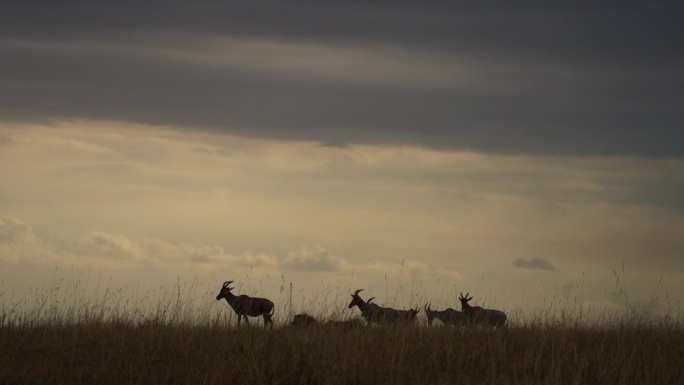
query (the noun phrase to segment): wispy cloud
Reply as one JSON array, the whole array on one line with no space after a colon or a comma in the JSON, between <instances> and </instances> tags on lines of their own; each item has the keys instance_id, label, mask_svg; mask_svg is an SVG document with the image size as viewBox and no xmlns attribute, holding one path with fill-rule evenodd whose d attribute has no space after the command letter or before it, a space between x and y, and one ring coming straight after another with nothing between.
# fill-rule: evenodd
<instances>
[{"instance_id":1,"label":"wispy cloud","mask_svg":"<svg viewBox=\"0 0 684 385\"><path fill-rule=\"evenodd\" d=\"M288 253L282 262L283 267L296 270L313 271L342 271L348 269L349 264L345 261L335 257L321 246L303 246L299 251L292 251Z\"/></svg>"},{"instance_id":2,"label":"wispy cloud","mask_svg":"<svg viewBox=\"0 0 684 385\"><path fill-rule=\"evenodd\" d=\"M35 237L30 226L14 218L5 216L0 216L0 243L13 243L29 241L33 240Z\"/></svg>"},{"instance_id":3,"label":"wispy cloud","mask_svg":"<svg viewBox=\"0 0 684 385\"><path fill-rule=\"evenodd\" d=\"M531 269L535 269L548 271L552 271L556 270L555 266L547 260L536 257L525 259L521 258L517 259L513 262L513 266L520 268Z\"/></svg>"}]
</instances>

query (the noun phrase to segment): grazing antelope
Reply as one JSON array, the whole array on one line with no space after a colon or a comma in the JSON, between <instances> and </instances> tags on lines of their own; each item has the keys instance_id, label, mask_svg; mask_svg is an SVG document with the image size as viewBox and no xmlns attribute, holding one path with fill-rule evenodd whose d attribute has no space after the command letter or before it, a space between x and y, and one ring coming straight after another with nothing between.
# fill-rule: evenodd
<instances>
[{"instance_id":1,"label":"grazing antelope","mask_svg":"<svg viewBox=\"0 0 684 385\"><path fill-rule=\"evenodd\" d=\"M464 297L461 292L459 298L461 304L463 313L464 313L468 322L470 323L493 326L501 327L505 325L507 318L506 314L504 312L497 310L487 309L477 306L473 307L467 303L473 298L469 296L469 292Z\"/></svg>"},{"instance_id":2,"label":"grazing antelope","mask_svg":"<svg viewBox=\"0 0 684 385\"><path fill-rule=\"evenodd\" d=\"M310 315L305 313L301 313L294 316L291 324L292 326L301 327L306 327L319 325L319 321L317 319Z\"/></svg>"},{"instance_id":3,"label":"grazing antelope","mask_svg":"<svg viewBox=\"0 0 684 385\"><path fill-rule=\"evenodd\" d=\"M405 321L409 322L414 321L419 309L399 310L391 308L381 307L378 305L365 301L357 294L364 289L358 289L352 296L352 300L348 306L350 309L357 306L361 312L362 317L366 320L368 324L373 322L377 323L384 322L398 322Z\"/></svg>"},{"instance_id":4,"label":"grazing antelope","mask_svg":"<svg viewBox=\"0 0 684 385\"><path fill-rule=\"evenodd\" d=\"M465 325L467 321L466 316L463 312L450 308L440 311L432 311L430 305L431 304L426 304L424 308L427 317L428 325L432 326L432 322L435 318L442 322L445 325L453 325L457 326L461 325Z\"/></svg>"},{"instance_id":5,"label":"grazing antelope","mask_svg":"<svg viewBox=\"0 0 684 385\"><path fill-rule=\"evenodd\" d=\"M404 313L404 319L408 321L413 321L417 318L416 317L419 312L419 308L417 306L416 308L412 308L408 310L396 310Z\"/></svg>"},{"instance_id":6,"label":"grazing antelope","mask_svg":"<svg viewBox=\"0 0 684 385\"><path fill-rule=\"evenodd\" d=\"M377 310L374 314L375 319L380 322L413 322L419 312L419 308L414 308L407 310L400 310L391 308L379 307L379 305Z\"/></svg>"},{"instance_id":7,"label":"grazing antelope","mask_svg":"<svg viewBox=\"0 0 684 385\"><path fill-rule=\"evenodd\" d=\"M264 321L264 325L272 327L273 326L273 322L271 318L274 312L274 306L273 302L267 299L263 298L250 297L246 295L235 296L230 290L234 289L228 286L235 281L225 281L221 289L215 300L225 299L238 316L238 326L240 325L242 317L245 316L245 322L249 325L248 316L253 317L263 316Z\"/></svg>"}]
</instances>

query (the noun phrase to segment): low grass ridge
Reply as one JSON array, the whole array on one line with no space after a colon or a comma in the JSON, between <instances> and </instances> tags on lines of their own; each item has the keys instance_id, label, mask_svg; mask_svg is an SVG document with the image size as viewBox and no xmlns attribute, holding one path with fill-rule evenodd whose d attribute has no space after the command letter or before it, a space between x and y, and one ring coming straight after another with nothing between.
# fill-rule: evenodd
<instances>
[{"instance_id":1,"label":"low grass ridge","mask_svg":"<svg viewBox=\"0 0 684 385\"><path fill-rule=\"evenodd\" d=\"M252 318L250 327L235 328L236 318L226 303L217 304L213 287L202 294L198 284L178 284L171 288L132 296L125 290L111 290L108 285L93 297L79 296L78 287L63 287L60 280L56 286L35 290L17 301L4 302L0 308L0 384L61 383L75 384L170 383L199 384L409 384L420 383L443 384L575 384L598 383L642 384L684 384L684 366L677 364L684 359L684 325L679 318L600 318L585 323L581 317L555 317L553 313L511 323L503 328L426 326L423 313L414 325L340 328L325 324L304 328L288 326L292 314L282 311L281 320L274 329L263 329L261 318ZM339 309L319 309L312 314L322 321L349 317L346 301Z\"/></svg>"},{"instance_id":2,"label":"low grass ridge","mask_svg":"<svg viewBox=\"0 0 684 385\"><path fill-rule=\"evenodd\" d=\"M480 384L487 383L532 384L622 383L627 384L684 383L684 368L677 364L684 356L684 329L678 326L637 324L606 327L579 327L531 325L495 329L476 327L428 327L422 326L337 328L325 325L306 328L282 327L271 330L256 326L237 328L220 325L167 324L154 322L136 325L126 322L94 322L74 323L0 326L0 384L27 383L113 384L129 383L278 384L410 384L419 383Z\"/></svg>"}]
</instances>

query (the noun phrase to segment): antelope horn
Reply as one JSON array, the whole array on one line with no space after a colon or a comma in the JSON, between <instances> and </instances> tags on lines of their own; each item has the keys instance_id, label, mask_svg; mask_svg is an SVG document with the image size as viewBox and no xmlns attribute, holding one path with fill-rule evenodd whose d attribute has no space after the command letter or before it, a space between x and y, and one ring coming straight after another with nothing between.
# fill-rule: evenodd
<instances>
[{"instance_id":1,"label":"antelope horn","mask_svg":"<svg viewBox=\"0 0 684 385\"><path fill-rule=\"evenodd\" d=\"M363 291L365 289L360 289L356 290L354 294L351 296L357 296L359 292Z\"/></svg>"}]
</instances>

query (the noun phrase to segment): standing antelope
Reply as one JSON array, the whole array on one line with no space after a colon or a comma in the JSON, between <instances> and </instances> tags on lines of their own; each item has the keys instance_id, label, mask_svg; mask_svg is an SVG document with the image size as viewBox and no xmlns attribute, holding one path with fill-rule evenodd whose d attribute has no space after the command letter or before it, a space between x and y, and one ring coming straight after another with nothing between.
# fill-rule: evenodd
<instances>
[{"instance_id":1,"label":"standing antelope","mask_svg":"<svg viewBox=\"0 0 684 385\"><path fill-rule=\"evenodd\" d=\"M364 289L360 289L355 291L352 295L352 300L348 306L350 309L357 306L361 312L362 317L369 323L371 322L371 312L373 308L378 307L378 305L372 304L368 300L368 302L364 301L358 294L360 292ZM374 297L370 299L372 300Z\"/></svg>"},{"instance_id":2,"label":"standing antelope","mask_svg":"<svg viewBox=\"0 0 684 385\"><path fill-rule=\"evenodd\" d=\"M238 326L240 325L242 317L245 316L245 322L249 325L248 316L255 317L262 316L264 320L264 325L272 327L273 326L273 322L271 318L274 312L274 306L273 302L267 299L263 298L250 297L246 295L235 296L230 290L234 289L228 286L235 281L225 281L216 299L217 300L224 298L233 309L238 316Z\"/></svg>"},{"instance_id":3,"label":"standing antelope","mask_svg":"<svg viewBox=\"0 0 684 385\"><path fill-rule=\"evenodd\" d=\"M365 301L357 294L364 289L358 289L352 296L352 300L348 306L350 309L357 306L361 312L362 317L366 320L368 324L373 322L377 323L384 322L396 322L405 321L409 322L414 321L418 311L417 309L403 310L399 310L391 308L380 307L379 305L373 304Z\"/></svg>"},{"instance_id":4,"label":"standing antelope","mask_svg":"<svg viewBox=\"0 0 684 385\"><path fill-rule=\"evenodd\" d=\"M464 297L461 292L459 298L461 303L462 309L469 323L470 323L501 327L505 325L507 318L506 314L502 311L482 308L478 306L473 307L467 303L473 298L469 296L469 292Z\"/></svg>"},{"instance_id":5,"label":"standing antelope","mask_svg":"<svg viewBox=\"0 0 684 385\"><path fill-rule=\"evenodd\" d=\"M424 308L427 317L428 325L432 326L432 322L435 318L442 322L445 325L453 325L457 326L461 325L465 325L467 321L466 316L463 312L451 308L441 311L431 311L430 304L426 304Z\"/></svg>"}]
</instances>

